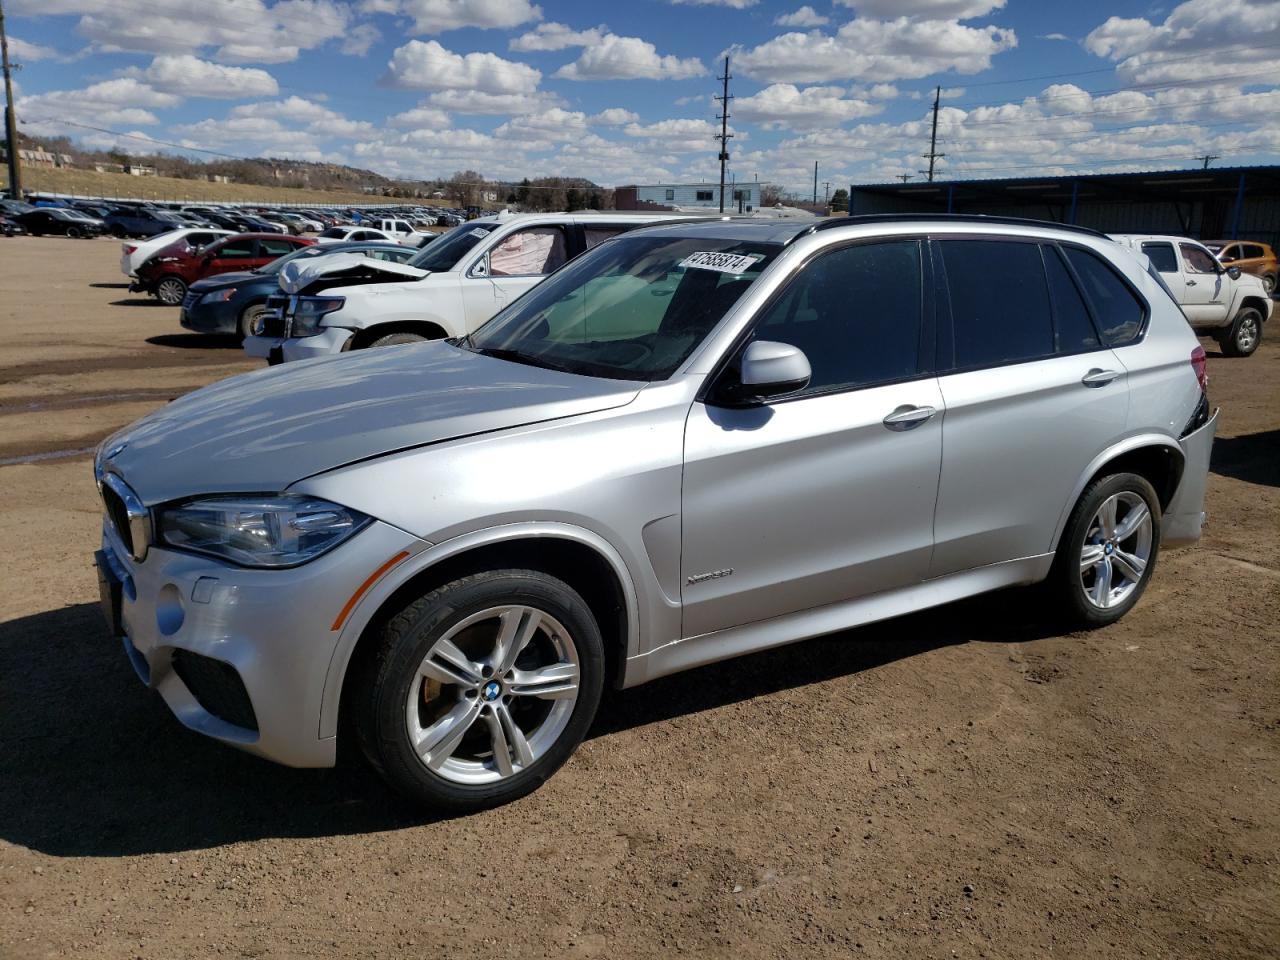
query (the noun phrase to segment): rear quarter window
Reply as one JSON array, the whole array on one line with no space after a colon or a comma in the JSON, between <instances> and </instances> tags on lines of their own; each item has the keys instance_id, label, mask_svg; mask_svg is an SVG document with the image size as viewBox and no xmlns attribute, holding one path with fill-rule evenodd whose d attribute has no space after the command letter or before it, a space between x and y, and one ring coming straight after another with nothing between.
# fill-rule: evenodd
<instances>
[{"instance_id":1,"label":"rear quarter window","mask_svg":"<svg viewBox=\"0 0 1280 960\"><path fill-rule=\"evenodd\" d=\"M1074 269L1090 305L1104 343L1111 348L1133 343L1140 337L1146 316L1146 305L1131 289L1112 266L1095 253L1078 247L1064 247L1063 251Z\"/></svg>"}]
</instances>

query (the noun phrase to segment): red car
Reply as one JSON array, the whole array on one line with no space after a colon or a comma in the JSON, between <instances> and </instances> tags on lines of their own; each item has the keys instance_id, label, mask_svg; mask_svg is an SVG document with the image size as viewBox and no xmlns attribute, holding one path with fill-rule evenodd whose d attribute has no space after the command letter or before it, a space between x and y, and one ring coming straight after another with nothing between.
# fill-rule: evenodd
<instances>
[{"instance_id":1,"label":"red car","mask_svg":"<svg viewBox=\"0 0 1280 960\"><path fill-rule=\"evenodd\" d=\"M128 288L133 292L145 291L154 295L163 303L176 306L182 303L191 284L206 277L236 271L251 271L301 247L313 244L314 240L274 233L243 233L220 239L202 248L194 249L181 241L164 248L143 263L136 271L137 280Z\"/></svg>"}]
</instances>

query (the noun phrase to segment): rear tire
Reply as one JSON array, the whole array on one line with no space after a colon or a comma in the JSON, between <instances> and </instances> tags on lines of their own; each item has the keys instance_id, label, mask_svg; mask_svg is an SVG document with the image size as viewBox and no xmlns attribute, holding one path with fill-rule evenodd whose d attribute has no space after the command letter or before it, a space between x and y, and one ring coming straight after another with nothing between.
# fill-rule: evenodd
<instances>
[{"instance_id":1,"label":"rear tire","mask_svg":"<svg viewBox=\"0 0 1280 960\"><path fill-rule=\"evenodd\" d=\"M1160 547L1161 508L1155 490L1144 477L1131 473L1116 473L1094 481L1085 488L1068 519L1045 587L1067 621L1075 628L1094 629L1115 623L1137 604L1154 571Z\"/></svg>"},{"instance_id":2,"label":"rear tire","mask_svg":"<svg viewBox=\"0 0 1280 960\"><path fill-rule=\"evenodd\" d=\"M398 332L385 335L374 340L367 347L374 348L403 344L425 342L428 338L418 334L403 332Z\"/></svg>"},{"instance_id":3,"label":"rear tire","mask_svg":"<svg viewBox=\"0 0 1280 960\"><path fill-rule=\"evenodd\" d=\"M1275 275L1263 275L1261 279L1266 293L1270 296L1274 294L1276 287L1277 280Z\"/></svg>"},{"instance_id":4,"label":"rear tire","mask_svg":"<svg viewBox=\"0 0 1280 960\"><path fill-rule=\"evenodd\" d=\"M583 599L564 582L536 570L497 570L467 576L440 587L405 606L368 639L377 648L352 677L353 732L365 756L393 787L415 800L443 812L466 813L509 802L534 791L566 761L585 736L597 710L604 682L604 651L598 626Z\"/></svg>"},{"instance_id":5,"label":"rear tire","mask_svg":"<svg viewBox=\"0 0 1280 960\"><path fill-rule=\"evenodd\" d=\"M171 276L161 279L156 287L156 297L162 303L169 306L180 306L187 292L187 284L181 278Z\"/></svg>"},{"instance_id":6,"label":"rear tire","mask_svg":"<svg viewBox=\"0 0 1280 960\"><path fill-rule=\"evenodd\" d=\"M1229 357L1246 357L1252 355L1261 343L1263 322L1260 312L1253 308L1245 308L1240 311L1226 333L1220 338L1219 342L1224 354Z\"/></svg>"}]
</instances>

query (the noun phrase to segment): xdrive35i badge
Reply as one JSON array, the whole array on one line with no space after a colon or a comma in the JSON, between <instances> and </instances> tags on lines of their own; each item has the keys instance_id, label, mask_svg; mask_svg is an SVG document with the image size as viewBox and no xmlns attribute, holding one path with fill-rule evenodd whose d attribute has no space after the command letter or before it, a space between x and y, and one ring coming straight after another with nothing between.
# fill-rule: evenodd
<instances>
[{"instance_id":1,"label":"xdrive35i badge","mask_svg":"<svg viewBox=\"0 0 1280 960\"><path fill-rule=\"evenodd\" d=\"M691 585L701 583L707 581L724 578L732 575L734 571L732 567L700 574L692 575L687 578L687 583Z\"/></svg>"}]
</instances>

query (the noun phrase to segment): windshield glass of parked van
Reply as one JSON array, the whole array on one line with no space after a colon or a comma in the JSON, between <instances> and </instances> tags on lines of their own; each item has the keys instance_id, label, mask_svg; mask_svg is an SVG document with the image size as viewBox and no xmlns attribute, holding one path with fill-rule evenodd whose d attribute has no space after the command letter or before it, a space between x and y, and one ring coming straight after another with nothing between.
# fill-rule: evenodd
<instances>
[{"instance_id":1,"label":"windshield glass of parked van","mask_svg":"<svg viewBox=\"0 0 1280 960\"><path fill-rule=\"evenodd\" d=\"M462 224L443 234L426 246L423 250L408 261L408 265L431 272L444 272L454 269L463 256L498 227L497 223L470 222Z\"/></svg>"},{"instance_id":2,"label":"windshield glass of parked van","mask_svg":"<svg viewBox=\"0 0 1280 960\"><path fill-rule=\"evenodd\" d=\"M624 236L596 247L550 277L474 333L463 344L477 351L506 359L588 375L653 382L668 378L735 304L781 250L781 245L731 239Z\"/></svg>"}]
</instances>

